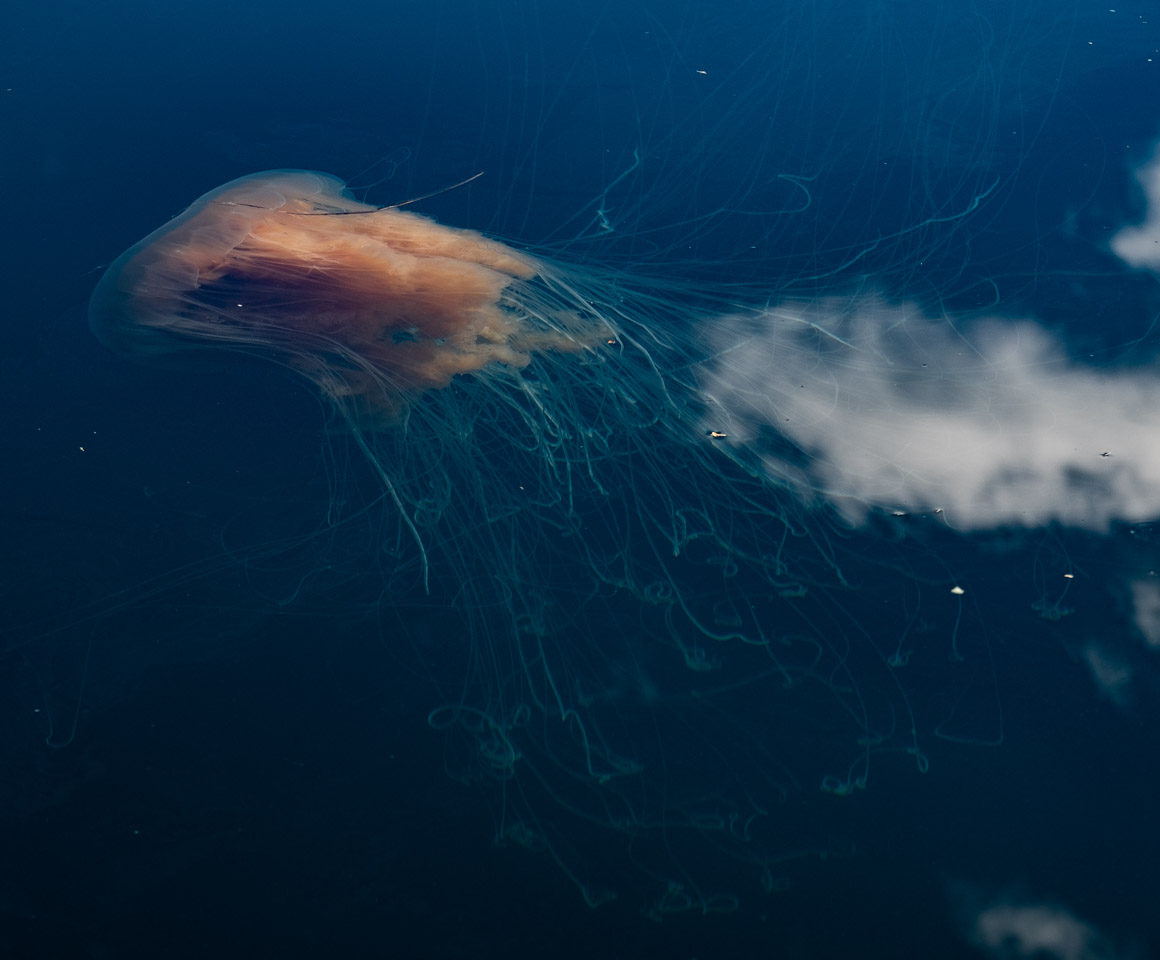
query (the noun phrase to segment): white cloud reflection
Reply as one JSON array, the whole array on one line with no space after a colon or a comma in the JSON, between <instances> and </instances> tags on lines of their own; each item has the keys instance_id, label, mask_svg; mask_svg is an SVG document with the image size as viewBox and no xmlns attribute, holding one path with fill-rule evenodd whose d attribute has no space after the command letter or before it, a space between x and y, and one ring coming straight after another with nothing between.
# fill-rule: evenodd
<instances>
[{"instance_id":1,"label":"white cloud reflection","mask_svg":"<svg viewBox=\"0 0 1160 960\"><path fill-rule=\"evenodd\" d=\"M762 467L809 499L826 498L853 524L862 523L871 510L918 512L941 510L951 526L963 530L1059 523L1101 532L1115 522L1160 519L1160 367L1098 364L1073 359L1057 337L1033 320L974 320L962 327L951 317L927 315L912 305L868 297L782 303L756 315L721 317L706 334L715 359L701 371L701 386L710 408L703 428L729 434L722 442L760 450L762 430L768 427L791 439L806 456L797 464L780 455L762 455ZM1137 173L1150 201L1144 224L1120 230L1111 248L1131 266L1160 269L1160 158Z\"/></svg>"}]
</instances>

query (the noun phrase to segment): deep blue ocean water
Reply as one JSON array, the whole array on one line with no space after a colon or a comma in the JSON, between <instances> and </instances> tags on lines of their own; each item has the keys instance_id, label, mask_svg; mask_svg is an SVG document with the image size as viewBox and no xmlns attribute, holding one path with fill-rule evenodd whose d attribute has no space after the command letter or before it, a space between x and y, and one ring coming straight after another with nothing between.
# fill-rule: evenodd
<instances>
[{"instance_id":1,"label":"deep blue ocean water","mask_svg":"<svg viewBox=\"0 0 1160 960\"><path fill-rule=\"evenodd\" d=\"M5 181L2 635L0 639L0 957L986 957L1133 958L1160 955L1157 806L1160 674L1160 547L1147 436L1123 426L1160 420L1134 404L1064 407L1044 438L1094 408L1090 458L1137 464L1141 495L1122 506L1100 487L1079 508L1031 495L1016 510L957 524L953 498L901 516L871 497L868 518L771 479L770 510L788 519L790 546L822 558L803 598L780 592L743 564L735 597L785 629L767 645L704 637L660 603L593 581L587 552L638 555L609 528L585 530L572 550L549 522L536 542L447 531L442 551L484 581L521 550L544 582L474 593L434 571L431 591L396 573L408 560L377 478L315 390L278 364L230 353L155 361L112 354L87 329L87 299L110 261L211 188L254 171L297 167L340 175L365 202L408 208L543 256L598 267L607 304L638 275L658 283L671 310L648 315L659 344L696 346L710 300L730 308L875 300L953 325L1034 323L1070 358L1047 383L1067 398L1096 377L1098 399L1122 376L1155 379L1160 271L1116 255L1112 238L1149 215L1140 178L1160 140L1160 22L1151 4L1005 3L492 0L338 5L48 2L10 13L0 40L0 157ZM599 733L532 703L548 671L527 654L504 597L539 601L563 698L601 718ZM600 493L632 505L638 496L696 500L675 428L641 444L643 466L672 478ZM485 716L523 756L506 764L428 715L446 708ZM519 481L496 446L485 468L447 457L450 490ZM728 623L729 613L695 568L679 568L669 588ZM606 782L577 760L596 739L626 767ZM778 652L804 639L828 651L817 670ZM996 481L1011 482L1040 455L1030 441ZM1002 434L1010 409L984 404L983 436ZM682 642L707 648L710 671L688 669ZM967 474L983 453L949 443ZM876 418L912 429L901 409Z\"/></svg>"}]
</instances>

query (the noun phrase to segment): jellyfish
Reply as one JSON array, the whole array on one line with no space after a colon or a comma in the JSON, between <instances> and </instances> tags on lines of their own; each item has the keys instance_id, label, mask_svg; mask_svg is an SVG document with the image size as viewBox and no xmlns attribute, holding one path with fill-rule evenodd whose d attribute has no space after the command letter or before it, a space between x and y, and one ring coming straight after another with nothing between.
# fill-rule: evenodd
<instances>
[{"instance_id":1,"label":"jellyfish","mask_svg":"<svg viewBox=\"0 0 1160 960\"><path fill-rule=\"evenodd\" d=\"M875 638L858 637L848 601L830 602L866 560L832 535L825 509L763 471L751 445L729 447L728 417L705 393L704 365L719 348L693 331L721 309L692 284L680 285L532 253L400 208L363 204L334 175L280 169L240 178L208 193L113 262L91 295L90 326L103 344L128 355L183 354L225 349L272 360L308 381L334 414L331 442L354 444L383 490L383 608L418 596L458 618L466 644L461 674L430 707L428 725L448 737L449 773L490 784L504 798L496 838L549 853L594 905L618 889L567 824L600 825L663 879L656 911L731 909L733 893L689 887L686 872L702 854L676 853L677 837L712 835L708 848L731 847L766 884L775 884L784 844L759 839L771 811L804 788L846 795L865 785L875 753L899 750L925 765L906 697ZM785 718L804 710L827 715L808 750ZM755 762L740 768L725 747L733 742L755 751ZM805 463L805 455L779 440L782 463ZM758 712L755 723L730 710L744 700ZM792 855L832 853L821 841Z\"/></svg>"},{"instance_id":2,"label":"jellyfish","mask_svg":"<svg viewBox=\"0 0 1160 960\"><path fill-rule=\"evenodd\" d=\"M824 828L810 841L788 824L803 794L857 795L884 754L927 771L929 740L999 744L1004 729L988 632L947 558L968 548L955 532L1009 522L1036 503L1035 523L1076 518L1075 503L1097 502L1116 477L1134 493L1153 472L1126 459L1076 462L1075 448L1041 457L1044 483L1030 483L1027 453L1044 417L1075 393L1078 412L1090 404L1094 372L1071 364L1039 327L1009 325L993 336L874 293L837 299L740 295L524 249L402 209L360 202L337 176L281 169L242 177L212 191L116 259L94 289L89 324L102 343L130 356L229 350L274 361L310 383L331 413L330 443L354 445L382 493L383 513L374 525L382 616L419 596L450 624L461 670L435 683L426 723L445 736L448 773L484 785L495 801L496 839L550 855L593 906L618 895L621 881L608 864L613 847L645 877L651 913L733 910L738 898L717 864L722 852L768 891L781 888L786 860L842 852ZM947 480L941 455L912 461L913 437L946 434L943 423L982 452ZM1154 378L1127 373L1110 416L1123 425ZM981 464L1002 478L1019 466L1023 484L1004 498ZM956 214L966 218L990 193L987 186ZM985 492L972 499L960 486L969 477Z\"/></svg>"}]
</instances>

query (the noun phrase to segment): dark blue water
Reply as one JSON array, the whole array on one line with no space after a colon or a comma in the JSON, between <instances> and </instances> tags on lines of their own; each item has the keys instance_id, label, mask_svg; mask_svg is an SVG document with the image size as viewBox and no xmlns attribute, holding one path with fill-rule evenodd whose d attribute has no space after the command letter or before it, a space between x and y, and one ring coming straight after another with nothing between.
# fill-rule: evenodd
<instances>
[{"instance_id":1,"label":"dark blue water","mask_svg":"<svg viewBox=\"0 0 1160 960\"><path fill-rule=\"evenodd\" d=\"M1036 323L1089 371L1149 371L1156 355L1157 275L1114 256L1111 237L1147 214L1136 174L1160 137L1160 28L1148 3L752 3L439 0L428 4L46 3L10 14L0 42L0 160L4 176L3 634L0 643L0 957L972 957L1145 957L1159 951L1156 808L1160 665L1150 583L1160 565L1155 513L1118 510L1099 530L1065 517L949 526L931 511L901 527L881 508L866 526L778 492L795 538L842 569L791 598L743 569L738 594L784 625L784 639L815 637L830 659L787 683L740 641L707 641L719 673L688 670L661 605L592 582L585 556L552 538L471 554L485 538L450 533L442 551L487 576L510 548L543 556L542 595L567 697L600 711L608 754L633 759L641 771L607 784L577 768L577 727L511 708L536 664L493 674L483 664L516 654L502 593L477 611L436 570L431 593L400 587L390 510L375 476L314 391L278 365L235 354L154 363L112 355L88 333L87 297L111 260L210 188L257 170L304 167L340 175L369 204L404 203L447 224L481 230L539 254L601 265L613 303L619 276L659 278L669 303L745 305L873 295L936 316ZM449 703L490 714L527 755L507 767L481 760L479 744L427 721ZM451 487L508 481L502 448L478 474L448 467ZM672 498L695 498L667 433L647 463L673 465ZM721 606L693 569L673 587L709 610ZM620 549L612 532L582 533L589 548ZM658 339L693 344L678 316ZM627 503L656 483L611 491Z\"/></svg>"}]
</instances>

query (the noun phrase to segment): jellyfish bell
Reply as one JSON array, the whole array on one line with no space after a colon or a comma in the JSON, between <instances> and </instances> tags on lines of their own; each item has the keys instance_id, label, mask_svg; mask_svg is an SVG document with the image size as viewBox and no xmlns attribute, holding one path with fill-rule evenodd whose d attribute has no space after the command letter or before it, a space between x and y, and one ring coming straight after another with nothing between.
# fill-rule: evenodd
<instances>
[{"instance_id":1,"label":"jellyfish bell","mask_svg":"<svg viewBox=\"0 0 1160 960\"><path fill-rule=\"evenodd\" d=\"M527 365L534 351L575 352L600 341L601 330L536 278L543 268L534 258L469 230L455 229L396 207L379 208L357 201L338 177L309 171L278 170L241 177L201 196L183 213L132 247L110 266L91 298L89 322L99 340L126 354L169 352L196 345L266 349L313 381L349 415L363 424L395 420L404 404L427 390L444 387L456 376Z\"/></svg>"}]
</instances>

